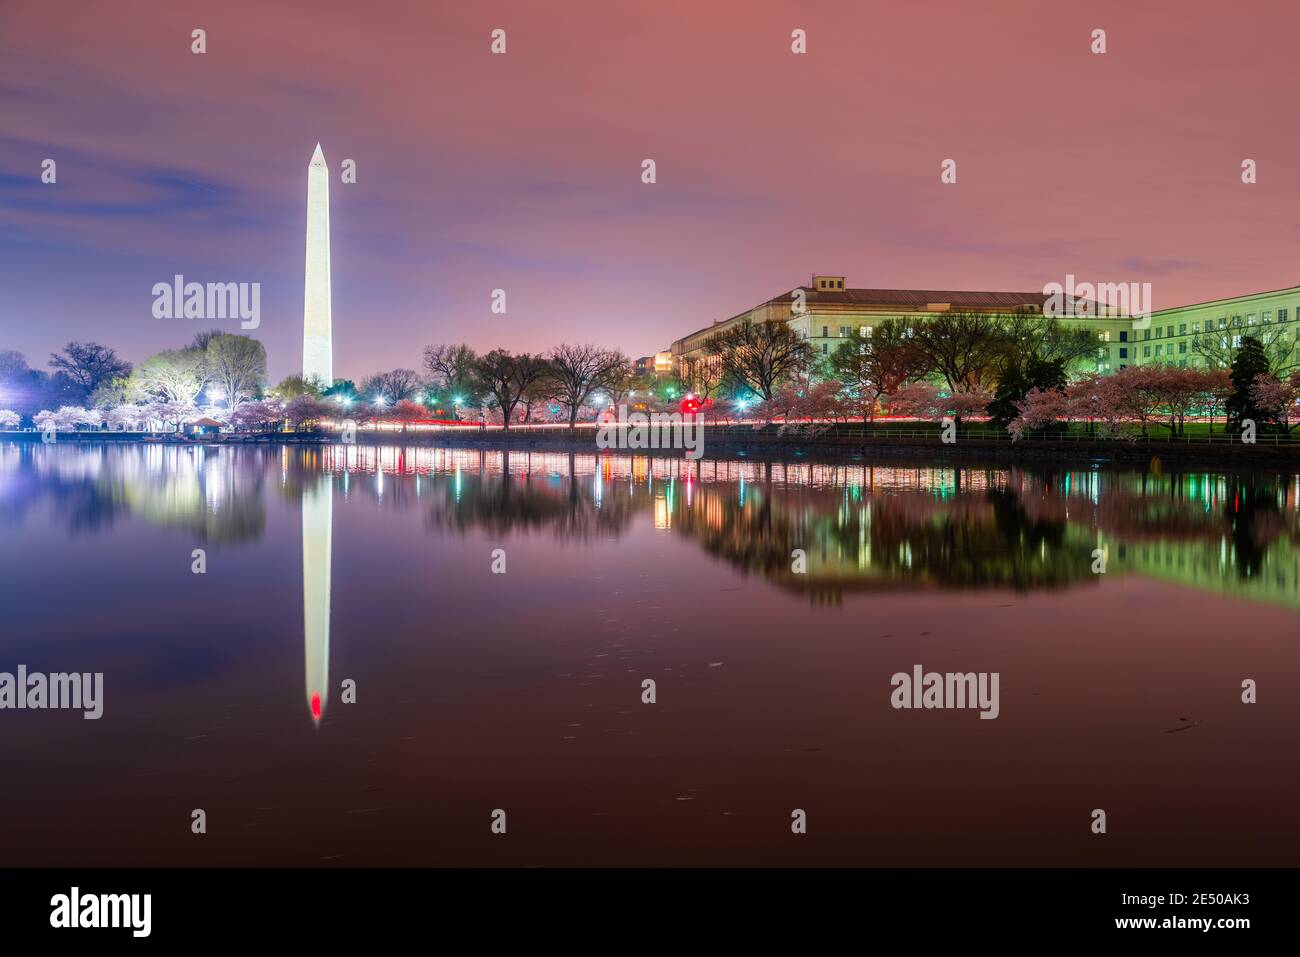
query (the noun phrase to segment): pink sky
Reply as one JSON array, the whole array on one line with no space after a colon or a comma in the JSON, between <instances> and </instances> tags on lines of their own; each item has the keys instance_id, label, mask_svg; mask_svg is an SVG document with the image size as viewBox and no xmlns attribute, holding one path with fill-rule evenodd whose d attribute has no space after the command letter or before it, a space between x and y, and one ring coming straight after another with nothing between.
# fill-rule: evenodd
<instances>
[{"instance_id":1,"label":"pink sky","mask_svg":"<svg viewBox=\"0 0 1300 957\"><path fill-rule=\"evenodd\" d=\"M860 286L1033 291L1070 273L1092 281L1151 282L1156 307L1295 285L1300 134L1289 121L1298 83L1300 8L1283 2L926 3L468 2L86 2L4 0L0 24L0 347L23 350L35 366L70 338L100 340L135 362L217 323L152 318L150 287L181 272L190 280L262 282L262 326L274 380L300 368L305 167L319 139L331 169L336 374L353 378L396 366L418 367L423 346L440 340L539 351L562 339L602 342L635 357L827 271ZM489 54L489 32L507 29L508 54ZM508 290L508 315L488 311L494 287ZM59 183L40 184L40 161L57 159ZM790 53L790 30L808 31L808 55ZM341 159L357 160L358 184L339 183ZM190 54L190 30L207 30L208 54ZM958 184L939 183L940 161L957 160ZM1258 184L1240 183L1242 159L1258 161ZM1090 53L1090 31L1106 29L1108 53ZM639 182L644 157L657 160L658 183Z\"/></svg>"}]
</instances>

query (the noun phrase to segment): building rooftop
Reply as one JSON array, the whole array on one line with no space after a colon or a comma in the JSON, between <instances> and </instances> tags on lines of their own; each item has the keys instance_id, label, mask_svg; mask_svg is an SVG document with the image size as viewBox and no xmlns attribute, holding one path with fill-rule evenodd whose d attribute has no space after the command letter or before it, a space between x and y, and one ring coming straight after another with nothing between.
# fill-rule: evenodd
<instances>
[{"instance_id":1,"label":"building rooftop","mask_svg":"<svg viewBox=\"0 0 1300 957\"><path fill-rule=\"evenodd\" d=\"M994 292L972 291L846 288L833 290L819 289L809 286L802 286L807 302L924 307L931 304L948 304L953 307L1000 308L1013 308L1029 306L1041 308L1046 298L1042 292ZM767 301L771 303L790 302L794 300L794 290Z\"/></svg>"},{"instance_id":2,"label":"building rooftop","mask_svg":"<svg viewBox=\"0 0 1300 957\"><path fill-rule=\"evenodd\" d=\"M798 290L803 290L805 303L810 308L830 304L852 306L894 307L925 312L930 306L942 306L952 309L1000 309L1015 310L1027 308L1042 310L1046 297L1043 292L1002 292L896 289L844 288L843 277L814 276L812 285L799 286L727 318L716 320L710 325L694 331L680 338L679 342L707 333L718 325L731 322L753 311L767 306L792 303Z\"/></svg>"}]
</instances>

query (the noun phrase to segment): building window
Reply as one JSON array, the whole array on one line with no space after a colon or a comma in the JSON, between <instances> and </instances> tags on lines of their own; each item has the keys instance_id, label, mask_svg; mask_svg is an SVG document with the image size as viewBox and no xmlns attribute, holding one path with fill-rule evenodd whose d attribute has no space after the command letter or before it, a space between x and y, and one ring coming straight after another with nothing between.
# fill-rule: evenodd
<instances>
[{"instance_id":1,"label":"building window","mask_svg":"<svg viewBox=\"0 0 1300 957\"><path fill-rule=\"evenodd\" d=\"M1247 325L1250 326L1255 324L1256 316L1253 314L1247 314Z\"/></svg>"},{"instance_id":2,"label":"building window","mask_svg":"<svg viewBox=\"0 0 1300 957\"><path fill-rule=\"evenodd\" d=\"M1119 359L1128 359L1128 349L1125 347L1119 347Z\"/></svg>"},{"instance_id":3,"label":"building window","mask_svg":"<svg viewBox=\"0 0 1300 957\"><path fill-rule=\"evenodd\" d=\"M851 326L841 326L839 334L841 338L843 338L851 336Z\"/></svg>"},{"instance_id":4,"label":"building window","mask_svg":"<svg viewBox=\"0 0 1300 957\"><path fill-rule=\"evenodd\" d=\"M1163 329L1160 327L1156 327L1155 331L1156 335L1155 337L1158 339L1162 338L1163 334Z\"/></svg>"},{"instance_id":5,"label":"building window","mask_svg":"<svg viewBox=\"0 0 1300 957\"><path fill-rule=\"evenodd\" d=\"M1232 338L1232 344L1233 348L1240 348L1242 340L1242 335L1234 335Z\"/></svg>"},{"instance_id":6,"label":"building window","mask_svg":"<svg viewBox=\"0 0 1300 957\"><path fill-rule=\"evenodd\" d=\"M1128 331L1119 331L1119 342L1128 342Z\"/></svg>"},{"instance_id":7,"label":"building window","mask_svg":"<svg viewBox=\"0 0 1300 957\"><path fill-rule=\"evenodd\" d=\"M1147 328L1143 330L1143 340L1148 342L1151 338L1151 328Z\"/></svg>"},{"instance_id":8,"label":"building window","mask_svg":"<svg viewBox=\"0 0 1300 957\"><path fill-rule=\"evenodd\" d=\"M1163 346L1158 344L1155 348L1155 354L1158 358L1162 353Z\"/></svg>"},{"instance_id":9,"label":"building window","mask_svg":"<svg viewBox=\"0 0 1300 957\"><path fill-rule=\"evenodd\" d=\"M1172 324L1166 327L1166 337L1173 337L1174 333L1174 327Z\"/></svg>"},{"instance_id":10,"label":"building window","mask_svg":"<svg viewBox=\"0 0 1300 957\"><path fill-rule=\"evenodd\" d=\"M1177 345L1179 346L1178 350L1180 354L1187 353L1187 344L1184 340Z\"/></svg>"},{"instance_id":11,"label":"building window","mask_svg":"<svg viewBox=\"0 0 1300 957\"><path fill-rule=\"evenodd\" d=\"M1151 348L1149 345L1144 347L1143 353L1144 357L1151 357Z\"/></svg>"},{"instance_id":12,"label":"building window","mask_svg":"<svg viewBox=\"0 0 1300 957\"><path fill-rule=\"evenodd\" d=\"M822 338L829 338L829 328L827 325L823 325L822 330Z\"/></svg>"},{"instance_id":13,"label":"building window","mask_svg":"<svg viewBox=\"0 0 1300 957\"><path fill-rule=\"evenodd\" d=\"M1262 314L1262 322L1265 324L1271 324L1272 320L1272 314L1271 310L1269 311L1264 311Z\"/></svg>"},{"instance_id":14,"label":"building window","mask_svg":"<svg viewBox=\"0 0 1300 957\"><path fill-rule=\"evenodd\" d=\"M1192 328L1193 333L1195 334L1200 332L1200 325L1199 321L1193 323Z\"/></svg>"},{"instance_id":15,"label":"building window","mask_svg":"<svg viewBox=\"0 0 1300 957\"><path fill-rule=\"evenodd\" d=\"M1278 308L1278 322L1280 323L1288 321L1288 308Z\"/></svg>"},{"instance_id":16,"label":"building window","mask_svg":"<svg viewBox=\"0 0 1300 957\"><path fill-rule=\"evenodd\" d=\"M1186 323L1182 323L1179 327L1179 335L1185 335L1187 331L1187 327Z\"/></svg>"},{"instance_id":17,"label":"building window","mask_svg":"<svg viewBox=\"0 0 1300 957\"><path fill-rule=\"evenodd\" d=\"M821 350L823 355L828 354L828 343L823 342L821 345Z\"/></svg>"}]
</instances>

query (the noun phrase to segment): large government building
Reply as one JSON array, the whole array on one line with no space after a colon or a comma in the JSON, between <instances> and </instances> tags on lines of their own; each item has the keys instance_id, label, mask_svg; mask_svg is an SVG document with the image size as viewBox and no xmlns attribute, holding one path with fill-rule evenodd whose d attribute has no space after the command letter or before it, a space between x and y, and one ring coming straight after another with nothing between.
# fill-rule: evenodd
<instances>
[{"instance_id":1,"label":"large government building","mask_svg":"<svg viewBox=\"0 0 1300 957\"><path fill-rule=\"evenodd\" d=\"M784 321L806 338L818 355L830 355L847 339L869 338L875 326L889 318L912 323L949 310L1000 315L1021 312L1043 314L1045 293L906 290L849 288L843 276L816 275L809 285L798 287L729 318L719 320L672 343L670 350L674 368L680 368L681 360L706 357L708 341L738 324ZM1152 312L1150 319L1111 315L1061 319L1071 325L1083 325L1096 333L1098 344L1096 371L1111 372L1130 365L1153 364L1202 367L1211 361L1192 347L1197 335L1214 335L1226 352L1240 344L1241 336L1254 335L1267 341L1276 337L1294 343L1300 322L1300 286Z\"/></svg>"}]
</instances>

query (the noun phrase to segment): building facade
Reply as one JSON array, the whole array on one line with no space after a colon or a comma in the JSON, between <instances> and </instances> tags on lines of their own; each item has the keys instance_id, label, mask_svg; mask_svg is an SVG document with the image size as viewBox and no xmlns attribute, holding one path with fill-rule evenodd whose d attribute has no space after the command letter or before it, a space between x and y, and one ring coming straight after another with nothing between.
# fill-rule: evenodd
<instances>
[{"instance_id":1,"label":"building facade","mask_svg":"<svg viewBox=\"0 0 1300 957\"><path fill-rule=\"evenodd\" d=\"M867 289L847 287L844 276L815 275L808 286L801 286L676 340L669 349L674 369L680 369L682 360L706 358L709 340L742 323L786 322L808 340L816 356L830 356L845 340L869 339L875 326L890 318L912 324L949 310L1000 315L1019 313L1043 314L1045 293ZM1061 323L1084 326L1097 336L1095 372L1108 373L1130 366L1155 364L1194 367L1223 364L1218 357L1236 348L1244 335L1254 335L1284 353L1294 348L1300 313L1300 286L1285 289L1152 312L1151 318L1103 315L1061 318Z\"/></svg>"},{"instance_id":2,"label":"building facade","mask_svg":"<svg viewBox=\"0 0 1300 957\"><path fill-rule=\"evenodd\" d=\"M1245 335L1261 339L1268 351L1279 356L1293 355L1297 340L1297 317L1300 310L1300 287L1289 288L1172 308L1153 312L1149 327L1139 328L1145 324L1134 322L1129 336L1124 364L1141 365L1156 364L1200 368L1222 364L1222 358L1240 346Z\"/></svg>"},{"instance_id":3,"label":"building facade","mask_svg":"<svg viewBox=\"0 0 1300 957\"><path fill-rule=\"evenodd\" d=\"M672 375L676 368L672 351L661 351L653 355L638 358L633 365L634 373L639 376L652 375L659 377L664 377Z\"/></svg>"}]
</instances>

